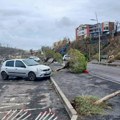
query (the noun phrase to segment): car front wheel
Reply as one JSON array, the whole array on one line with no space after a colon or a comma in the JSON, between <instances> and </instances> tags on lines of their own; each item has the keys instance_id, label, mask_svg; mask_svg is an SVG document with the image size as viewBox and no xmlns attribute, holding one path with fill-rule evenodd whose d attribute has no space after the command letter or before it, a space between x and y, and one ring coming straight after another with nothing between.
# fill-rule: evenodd
<instances>
[{"instance_id":1,"label":"car front wheel","mask_svg":"<svg viewBox=\"0 0 120 120\"><path fill-rule=\"evenodd\" d=\"M6 72L3 71L1 74L3 80L7 80L9 76L8 76Z\"/></svg>"},{"instance_id":2,"label":"car front wheel","mask_svg":"<svg viewBox=\"0 0 120 120\"><path fill-rule=\"evenodd\" d=\"M31 72L28 74L28 79L32 81L33 81L37 78L36 77L35 73Z\"/></svg>"}]
</instances>

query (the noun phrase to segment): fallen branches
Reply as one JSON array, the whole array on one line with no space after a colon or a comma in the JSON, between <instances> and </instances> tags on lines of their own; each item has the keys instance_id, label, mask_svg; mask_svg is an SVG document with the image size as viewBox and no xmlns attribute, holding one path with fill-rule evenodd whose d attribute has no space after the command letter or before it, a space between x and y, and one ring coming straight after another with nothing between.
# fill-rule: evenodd
<instances>
[{"instance_id":1,"label":"fallen branches","mask_svg":"<svg viewBox=\"0 0 120 120\"><path fill-rule=\"evenodd\" d=\"M56 70L57 71L59 71L63 69L69 68L69 62L67 61L64 66Z\"/></svg>"},{"instance_id":2,"label":"fallen branches","mask_svg":"<svg viewBox=\"0 0 120 120\"><path fill-rule=\"evenodd\" d=\"M118 95L119 93L120 95L120 90L117 91L111 94L107 95L104 97L95 102L96 105L98 105L114 97Z\"/></svg>"}]
</instances>

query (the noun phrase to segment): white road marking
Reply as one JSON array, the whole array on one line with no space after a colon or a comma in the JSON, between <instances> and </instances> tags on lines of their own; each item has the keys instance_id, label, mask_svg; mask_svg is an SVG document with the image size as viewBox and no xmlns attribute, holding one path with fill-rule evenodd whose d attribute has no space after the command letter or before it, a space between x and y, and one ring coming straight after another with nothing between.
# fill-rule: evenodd
<instances>
[{"instance_id":1,"label":"white road marking","mask_svg":"<svg viewBox=\"0 0 120 120\"><path fill-rule=\"evenodd\" d=\"M15 98L11 98L10 101L15 101Z\"/></svg>"},{"instance_id":2,"label":"white road marking","mask_svg":"<svg viewBox=\"0 0 120 120\"><path fill-rule=\"evenodd\" d=\"M1 103L0 105L5 105L3 106L7 105L5 106L10 106L23 105L27 105L31 103L29 102L25 103Z\"/></svg>"},{"instance_id":3,"label":"white road marking","mask_svg":"<svg viewBox=\"0 0 120 120\"><path fill-rule=\"evenodd\" d=\"M3 88L3 89L7 86L5 85L1 87Z\"/></svg>"},{"instance_id":4,"label":"white road marking","mask_svg":"<svg viewBox=\"0 0 120 120\"><path fill-rule=\"evenodd\" d=\"M27 115L24 119L21 120L25 120L31 116L31 114Z\"/></svg>"},{"instance_id":5,"label":"white road marking","mask_svg":"<svg viewBox=\"0 0 120 120\"><path fill-rule=\"evenodd\" d=\"M38 110L42 110L42 108L32 108L30 109L24 109L27 111L33 111ZM9 111L2 111L4 112L0 112L0 114L7 113Z\"/></svg>"},{"instance_id":6,"label":"white road marking","mask_svg":"<svg viewBox=\"0 0 120 120\"><path fill-rule=\"evenodd\" d=\"M1 119L4 120L5 120L8 115L13 111L11 110L4 113L8 113Z\"/></svg>"},{"instance_id":7,"label":"white road marking","mask_svg":"<svg viewBox=\"0 0 120 120\"><path fill-rule=\"evenodd\" d=\"M38 120L39 118L42 114L42 112L40 112L38 116L37 116L35 120Z\"/></svg>"},{"instance_id":8,"label":"white road marking","mask_svg":"<svg viewBox=\"0 0 120 120\"><path fill-rule=\"evenodd\" d=\"M10 104L12 103L4 103L1 105L5 105L1 107L0 108L1 109L8 108L17 106L28 105L30 103L19 103L21 104L15 103ZM5 106L6 104L8 106Z\"/></svg>"},{"instance_id":9,"label":"white road marking","mask_svg":"<svg viewBox=\"0 0 120 120\"><path fill-rule=\"evenodd\" d=\"M17 113L17 110L15 110L11 113L13 114L9 114L11 115L5 120L10 120L10 119L13 115Z\"/></svg>"},{"instance_id":10,"label":"white road marking","mask_svg":"<svg viewBox=\"0 0 120 120\"><path fill-rule=\"evenodd\" d=\"M17 116L23 112L25 111L23 109L19 111L11 120L17 119L16 118Z\"/></svg>"},{"instance_id":11,"label":"white road marking","mask_svg":"<svg viewBox=\"0 0 120 120\"><path fill-rule=\"evenodd\" d=\"M1 119L4 120L22 120L20 119L25 120L26 120L33 114L30 114L32 113L28 114L28 111L21 109L20 111L16 110L12 110L8 111L6 115ZM46 118L49 120L57 120L58 117L55 116L55 113L52 113L48 111L44 111L46 112L40 112L36 118L33 120L46 120Z\"/></svg>"}]
</instances>

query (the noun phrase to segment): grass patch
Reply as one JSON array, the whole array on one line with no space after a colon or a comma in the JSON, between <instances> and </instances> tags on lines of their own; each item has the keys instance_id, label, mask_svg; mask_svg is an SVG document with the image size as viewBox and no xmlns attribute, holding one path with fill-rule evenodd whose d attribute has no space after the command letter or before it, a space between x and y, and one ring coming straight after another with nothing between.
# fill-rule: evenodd
<instances>
[{"instance_id":1,"label":"grass patch","mask_svg":"<svg viewBox=\"0 0 120 120\"><path fill-rule=\"evenodd\" d=\"M99 98L92 96L78 96L80 97L76 97L73 101L73 103L72 103L74 107L78 113L78 114L88 116L92 115L103 114L104 113L104 109L107 108L107 104L105 103L99 104L101 105L96 105L94 104L96 100L97 101Z\"/></svg>"}]
</instances>

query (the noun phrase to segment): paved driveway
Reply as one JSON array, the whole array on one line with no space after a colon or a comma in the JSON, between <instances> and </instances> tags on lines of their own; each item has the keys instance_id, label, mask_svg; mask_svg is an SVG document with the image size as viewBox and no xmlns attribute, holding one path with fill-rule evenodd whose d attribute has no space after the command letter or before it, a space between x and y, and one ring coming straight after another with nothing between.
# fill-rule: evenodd
<instances>
[{"instance_id":1,"label":"paved driveway","mask_svg":"<svg viewBox=\"0 0 120 120\"><path fill-rule=\"evenodd\" d=\"M15 110L25 109L29 111L29 113L32 113L32 116L28 119L30 120L34 120L37 115L42 111L48 111L49 109L49 108L58 116L58 120L69 120L69 119L68 115L64 107L61 102L61 101L54 90L49 80L30 81L21 80L10 78L12 79L4 81L0 79L0 119L4 116L6 112L12 109Z\"/></svg>"}]
</instances>

